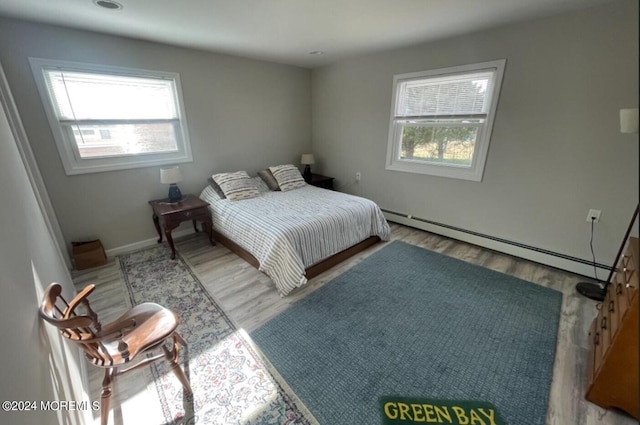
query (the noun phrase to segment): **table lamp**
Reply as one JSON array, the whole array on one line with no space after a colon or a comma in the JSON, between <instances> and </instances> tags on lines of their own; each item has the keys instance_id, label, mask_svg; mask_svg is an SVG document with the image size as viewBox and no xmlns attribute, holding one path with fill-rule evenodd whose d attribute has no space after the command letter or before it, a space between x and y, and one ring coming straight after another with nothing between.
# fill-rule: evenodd
<instances>
[{"instance_id":1,"label":"table lamp","mask_svg":"<svg viewBox=\"0 0 640 425\"><path fill-rule=\"evenodd\" d=\"M314 164L315 162L313 154L302 154L300 162L301 164L305 165L305 167L303 173L303 177L304 179L307 183L311 181L312 175L310 165Z\"/></svg>"},{"instance_id":2,"label":"table lamp","mask_svg":"<svg viewBox=\"0 0 640 425\"><path fill-rule=\"evenodd\" d=\"M160 169L161 177L161 184L170 184L169 188L168 197L170 203L176 203L182 201L182 195L180 190L177 185L177 183L183 180L182 174L178 166L174 167Z\"/></svg>"}]
</instances>

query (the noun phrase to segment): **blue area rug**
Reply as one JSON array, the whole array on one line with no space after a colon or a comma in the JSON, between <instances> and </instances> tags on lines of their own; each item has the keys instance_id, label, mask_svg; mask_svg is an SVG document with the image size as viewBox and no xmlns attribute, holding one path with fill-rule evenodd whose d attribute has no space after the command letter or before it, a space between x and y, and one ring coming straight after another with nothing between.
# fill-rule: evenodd
<instances>
[{"instance_id":1,"label":"blue area rug","mask_svg":"<svg viewBox=\"0 0 640 425\"><path fill-rule=\"evenodd\" d=\"M251 333L251 337L321 424L380 424L382 419L378 398L390 395L458 400L481 400L494 404L508 425L541 425L545 423L555 353L562 294L554 290L404 243L394 241Z\"/></svg>"}]
</instances>

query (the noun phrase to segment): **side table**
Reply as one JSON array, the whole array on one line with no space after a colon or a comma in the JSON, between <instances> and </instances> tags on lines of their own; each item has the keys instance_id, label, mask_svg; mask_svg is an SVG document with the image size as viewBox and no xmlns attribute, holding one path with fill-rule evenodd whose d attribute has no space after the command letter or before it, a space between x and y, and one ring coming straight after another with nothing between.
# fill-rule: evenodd
<instances>
[{"instance_id":1,"label":"side table","mask_svg":"<svg viewBox=\"0 0 640 425\"><path fill-rule=\"evenodd\" d=\"M330 190L334 190L333 183L334 178L332 177L312 173L311 178L308 183L314 186Z\"/></svg>"},{"instance_id":2,"label":"side table","mask_svg":"<svg viewBox=\"0 0 640 425\"><path fill-rule=\"evenodd\" d=\"M175 246L170 232L184 221L192 220L195 231L198 232L196 221L202 221L204 230L208 235L211 244L215 246L212 229L212 220L208 208L208 203L193 195L184 195L183 199L177 203L169 203L168 199L153 200L149 202L153 210L153 221L159 236L158 243L162 243L162 229L172 251L171 259L175 259Z\"/></svg>"}]
</instances>

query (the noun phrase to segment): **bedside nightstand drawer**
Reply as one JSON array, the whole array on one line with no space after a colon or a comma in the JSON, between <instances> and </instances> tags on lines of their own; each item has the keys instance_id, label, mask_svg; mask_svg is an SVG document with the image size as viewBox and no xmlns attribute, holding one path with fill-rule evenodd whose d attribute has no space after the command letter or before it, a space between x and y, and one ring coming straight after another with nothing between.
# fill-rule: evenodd
<instances>
[{"instance_id":1,"label":"bedside nightstand drawer","mask_svg":"<svg viewBox=\"0 0 640 425\"><path fill-rule=\"evenodd\" d=\"M208 212L206 208L199 208L190 210L177 212L170 214L165 215L164 218L166 223L180 223L184 221L193 220L203 220L207 218Z\"/></svg>"}]
</instances>

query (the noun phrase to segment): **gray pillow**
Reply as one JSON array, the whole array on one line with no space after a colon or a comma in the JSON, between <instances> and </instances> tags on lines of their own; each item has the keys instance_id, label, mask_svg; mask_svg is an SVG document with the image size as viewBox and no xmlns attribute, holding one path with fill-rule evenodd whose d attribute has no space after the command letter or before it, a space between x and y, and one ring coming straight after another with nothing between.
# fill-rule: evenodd
<instances>
[{"instance_id":1,"label":"gray pillow","mask_svg":"<svg viewBox=\"0 0 640 425\"><path fill-rule=\"evenodd\" d=\"M226 198L224 194L224 193L220 187L215 181L212 177L210 177L207 179L210 185L214 190L220 197L221 199L225 199Z\"/></svg>"},{"instance_id":2,"label":"gray pillow","mask_svg":"<svg viewBox=\"0 0 640 425\"><path fill-rule=\"evenodd\" d=\"M281 189L280 188L277 181L274 177L272 173L269 169L265 169L258 172L258 176L262 179L271 191L278 191Z\"/></svg>"}]
</instances>

